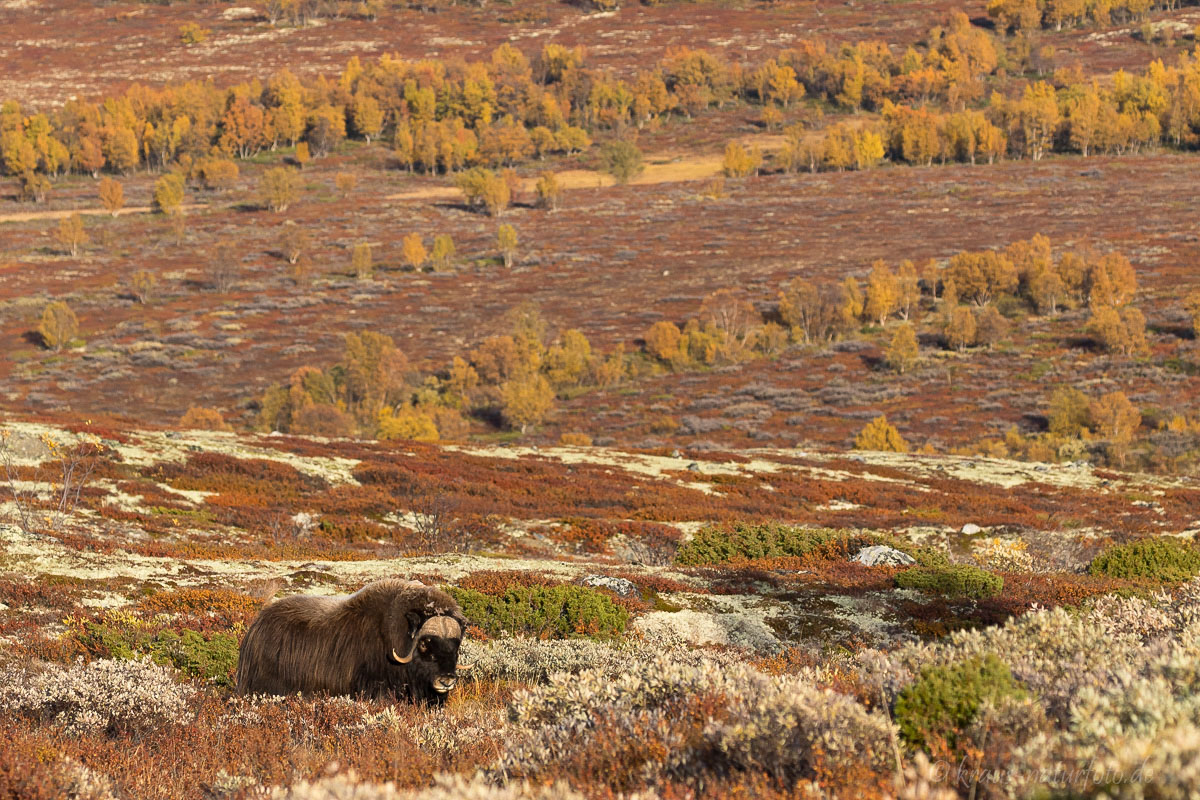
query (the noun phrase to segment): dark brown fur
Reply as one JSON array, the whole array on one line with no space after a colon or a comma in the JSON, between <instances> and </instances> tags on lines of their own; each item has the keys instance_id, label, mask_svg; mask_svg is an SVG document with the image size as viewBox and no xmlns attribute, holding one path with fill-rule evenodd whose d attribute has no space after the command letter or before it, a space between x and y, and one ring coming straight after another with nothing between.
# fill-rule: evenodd
<instances>
[{"instance_id":1,"label":"dark brown fur","mask_svg":"<svg viewBox=\"0 0 1200 800\"><path fill-rule=\"evenodd\" d=\"M398 579L386 579L369 584L353 595L339 597L301 596L287 597L265 607L250 625L240 647L235 689L238 694L258 693L280 695L299 692L378 697L389 696L443 703L446 694L434 690L434 681L454 678L460 639L424 636L418 649L412 637L426 620L434 616L451 616L465 630L461 611L452 597L436 588ZM409 664L398 664L391 657L393 650L403 656L411 651L416 655Z\"/></svg>"}]
</instances>

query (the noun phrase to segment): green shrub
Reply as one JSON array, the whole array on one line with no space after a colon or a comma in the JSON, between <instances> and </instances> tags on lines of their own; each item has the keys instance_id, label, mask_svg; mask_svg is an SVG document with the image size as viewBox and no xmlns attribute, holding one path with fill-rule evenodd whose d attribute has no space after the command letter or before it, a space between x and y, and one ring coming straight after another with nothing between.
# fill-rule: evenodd
<instances>
[{"instance_id":1,"label":"green shrub","mask_svg":"<svg viewBox=\"0 0 1200 800\"><path fill-rule=\"evenodd\" d=\"M1142 578L1165 581L1185 581L1200 573L1200 550L1190 542L1170 537L1144 539L1113 547L1097 556L1087 568L1090 575L1129 579Z\"/></svg>"},{"instance_id":2,"label":"green shrub","mask_svg":"<svg viewBox=\"0 0 1200 800\"><path fill-rule=\"evenodd\" d=\"M904 571L896 575L895 582L898 587L916 589L954 597L964 596L976 599L984 599L996 596L1002 591L1003 585L1002 577L973 566L963 565L944 565L942 566L919 566Z\"/></svg>"},{"instance_id":3,"label":"green shrub","mask_svg":"<svg viewBox=\"0 0 1200 800\"><path fill-rule=\"evenodd\" d=\"M934 738L943 738L951 748L955 747L958 735L970 724L984 701L995 703L1004 699L1024 699L1028 694L1011 674L1010 670L996 655L990 654L943 666L925 668L916 682L902 691L895 702L893 716L905 741L914 747L927 748Z\"/></svg>"},{"instance_id":4,"label":"green shrub","mask_svg":"<svg viewBox=\"0 0 1200 800\"><path fill-rule=\"evenodd\" d=\"M207 640L203 634L187 629L180 633L168 630L159 633L148 649L155 663L173 666L181 672L190 676L205 679L222 686L232 686L231 677L237 662L238 654L238 641L236 637L228 634L214 633Z\"/></svg>"},{"instance_id":5,"label":"green shrub","mask_svg":"<svg viewBox=\"0 0 1200 800\"><path fill-rule=\"evenodd\" d=\"M129 624L123 624L119 621L98 622L86 621L76 630L75 637L86 652L97 658L109 658L125 660L131 659L144 650L152 636L143 627L134 621Z\"/></svg>"},{"instance_id":6,"label":"green shrub","mask_svg":"<svg viewBox=\"0 0 1200 800\"><path fill-rule=\"evenodd\" d=\"M488 595L475 590L452 587L447 590L456 598L467 620L492 636L504 634L529 635L541 638L562 638L578 636L613 637L624 632L629 614L606 594L585 587L560 585L556 586L510 586L502 595Z\"/></svg>"},{"instance_id":7,"label":"green shrub","mask_svg":"<svg viewBox=\"0 0 1200 800\"><path fill-rule=\"evenodd\" d=\"M934 566L944 562L944 556L931 550L918 548L889 536L834 529L803 528L777 524L756 524L736 523L731 526L711 527L700 530L677 551L676 564L687 566L714 564L743 559L815 555L827 558L850 558L862 547L880 544L890 546L905 552L917 559L918 563Z\"/></svg>"},{"instance_id":8,"label":"green shrub","mask_svg":"<svg viewBox=\"0 0 1200 800\"><path fill-rule=\"evenodd\" d=\"M112 615L104 622L84 622L75 634L85 651L96 657L128 660L147 655L158 664L172 666L188 676L205 679L224 686L231 685L230 678L237 661L238 647L237 637L230 634L216 633L208 635L188 629L179 632L168 630L151 633L147 624L131 618L127 619L118 615Z\"/></svg>"},{"instance_id":9,"label":"green shrub","mask_svg":"<svg viewBox=\"0 0 1200 800\"><path fill-rule=\"evenodd\" d=\"M625 140L614 140L603 148L601 155L605 171L613 175L618 184L625 184L638 175L644 170L643 156L639 148L632 142Z\"/></svg>"}]
</instances>

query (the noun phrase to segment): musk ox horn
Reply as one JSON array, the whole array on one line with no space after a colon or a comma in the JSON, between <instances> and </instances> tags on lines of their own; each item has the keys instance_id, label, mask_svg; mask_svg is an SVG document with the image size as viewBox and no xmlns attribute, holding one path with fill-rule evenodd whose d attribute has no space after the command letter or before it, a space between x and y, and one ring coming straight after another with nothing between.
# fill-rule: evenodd
<instances>
[{"instance_id":1,"label":"musk ox horn","mask_svg":"<svg viewBox=\"0 0 1200 800\"><path fill-rule=\"evenodd\" d=\"M457 670L461 672L467 672L471 670L475 666L474 661L470 663L461 663L457 665Z\"/></svg>"},{"instance_id":2,"label":"musk ox horn","mask_svg":"<svg viewBox=\"0 0 1200 800\"><path fill-rule=\"evenodd\" d=\"M461 638L462 629L458 622L452 617L440 615L428 618L413 636L406 656L402 657L397 654L394 647L391 654L393 660L399 664L406 664L412 662L419 639L425 636L436 636L444 638Z\"/></svg>"}]
</instances>

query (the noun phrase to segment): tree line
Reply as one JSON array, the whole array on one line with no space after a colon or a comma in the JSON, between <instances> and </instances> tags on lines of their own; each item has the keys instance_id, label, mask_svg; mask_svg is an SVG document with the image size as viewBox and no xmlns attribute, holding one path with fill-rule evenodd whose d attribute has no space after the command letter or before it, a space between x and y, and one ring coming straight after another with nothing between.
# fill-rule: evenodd
<instances>
[{"instance_id":1,"label":"tree line","mask_svg":"<svg viewBox=\"0 0 1200 800\"><path fill-rule=\"evenodd\" d=\"M1183 54L1172 67L1156 60L1141 76L1119 71L1107 87L1068 71L1034 83L1007 77L1028 68L1028 53L998 41L957 12L927 34L924 47L910 46L899 57L883 42L865 41L832 48L821 39L803 40L758 64L743 65L703 50L673 47L652 67L623 78L612 70L588 67L583 49L548 43L533 57L506 43L479 62L406 61L389 55L366 64L353 57L338 77L301 79L287 71L224 89L204 80L153 88L139 85L101 101L73 100L53 112L26 114L14 100L0 104L0 168L19 179L26 197L45 196L48 177L66 172L124 174L139 168L170 169L207 185L226 185L237 176L231 158L247 158L266 150L295 147L299 161L327 153L347 137L388 143L399 167L431 173L506 167L555 153L574 154L589 149L596 133L653 125L665 115L690 116L739 101L757 103L776 113L807 97L838 109L877 111L882 123L836 124L816 139L807 133L814 117L790 128L780 162L785 169L866 168L885 158L910 163L992 160L1007 155L1037 159L1053 151L1126 153L1161 142L1184 148L1200 146L1200 54Z\"/></svg>"}]
</instances>

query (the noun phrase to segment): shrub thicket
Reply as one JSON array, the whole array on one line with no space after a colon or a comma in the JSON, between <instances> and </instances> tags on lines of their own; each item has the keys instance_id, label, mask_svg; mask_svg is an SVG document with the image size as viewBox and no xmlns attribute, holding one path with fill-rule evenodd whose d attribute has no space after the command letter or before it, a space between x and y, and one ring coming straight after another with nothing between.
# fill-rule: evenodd
<instances>
[{"instance_id":1,"label":"shrub thicket","mask_svg":"<svg viewBox=\"0 0 1200 800\"><path fill-rule=\"evenodd\" d=\"M119 733L140 731L182 721L193 690L177 683L169 671L146 660L98 660L87 664L79 663L68 666L47 663L38 671L17 667L7 667L0 674L0 709L4 714L53 721L73 735L95 732Z\"/></svg>"},{"instance_id":2,"label":"shrub thicket","mask_svg":"<svg viewBox=\"0 0 1200 800\"><path fill-rule=\"evenodd\" d=\"M680 548L676 556L676 564L691 566L722 563L742 559L813 556L823 558L848 558L865 546L881 544L896 548L911 555L923 564L936 565L943 561L937 554L885 535L864 533L846 530L794 527L780 524L758 524L736 523L730 526L716 526L702 529Z\"/></svg>"},{"instance_id":3,"label":"shrub thicket","mask_svg":"<svg viewBox=\"0 0 1200 800\"><path fill-rule=\"evenodd\" d=\"M170 664L186 675L207 680L221 686L232 686L231 677L236 666L238 655L238 639L230 634L214 633L207 638L196 631L185 630L180 633L167 630L159 633L150 648L151 659L162 665Z\"/></svg>"},{"instance_id":4,"label":"shrub thicket","mask_svg":"<svg viewBox=\"0 0 1200 800\"><path fill-rule=\"evenodd\" d=\"M1169 537L1145 539L1110 548L1096 557L1087 568L1091 575L1130 579L1144 578L1165 581L1185 581L1200 574L1200 550L1191 543Z\"/></svg>"},{"instance_id":5,"label":"shrub thicket","mask_svg":"<svg viewBox=\"0 0 1200 800\"><path fill-rule=\"evenodd\" d=\"M220 686L229 686L237 662L238 638L231 633L203 633L188 629L177 631L167 629L154 632L151 624L126 615L110 614L101 620L83 622L72 634L82 648L94 656L119 660L128 660L148 657L157 664L174 667L185 675L210 681Z\"/></svg>"},{"instance_id":6,"label":"shrub thicket","mask_svg":"<svg viewBox=\"0 0 1200 800\"><path fill-rule=\"evenodd\" d=\"M1006 699L1023 699L1027 693L1013 677L1008 667L996 656L990 653L981 657L972 657L958 663L924 669L916 682L902 691L896 701L893 715L903 738L914 747L926 748L937 739L943 739L951 748L955 746L958 734L970 724L984 701L997 702Z\"/></svg>"},{"instance_id":7,"label":"shrub thicket","mask_svg":"<svg viewBox=\"0 0 1200 800\"><path fill-rule=\"evenodd\" d=\"M578 636L613 637L624 632L629 614L604 593L583 587L561 585L557 586L511 586L501 595L488 595L472 589L450 588L450 592L460 605L468 621L493 636L504 634L534 636L540 638L562 638Z\"/></svg>"},{"instance_id":8,"label":"shrub thicket","mask_svg":"<svg viewBox=\"0 0 1200 800\"><path fill-rule=\"evenodd\" d=\"M967 565L942 565L940 566L919 566L899 573L895 578L897 587L915 589L955 597L968 597L976 599L984 599L996 596L1003 590L1003 578L980 568Z\"/></svg>"}]
</instances>

